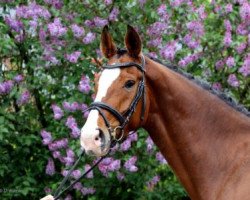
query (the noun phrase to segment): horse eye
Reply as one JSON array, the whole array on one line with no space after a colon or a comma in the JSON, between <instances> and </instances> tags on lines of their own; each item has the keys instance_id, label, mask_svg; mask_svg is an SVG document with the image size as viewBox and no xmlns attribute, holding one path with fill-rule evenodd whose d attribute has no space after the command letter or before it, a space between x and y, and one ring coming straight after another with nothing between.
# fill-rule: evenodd
<instances>
[{"instance_id":1,"label":"horse eye","mask_svg":"<svg viewBox=\"0 0 250 200\"><path fill-rule=\"evenodd\" d=\"M125 83L124 87L127 89L131 89L135 84L135 81L131 80L129 80Z\"/></svg>"}]
</instances>

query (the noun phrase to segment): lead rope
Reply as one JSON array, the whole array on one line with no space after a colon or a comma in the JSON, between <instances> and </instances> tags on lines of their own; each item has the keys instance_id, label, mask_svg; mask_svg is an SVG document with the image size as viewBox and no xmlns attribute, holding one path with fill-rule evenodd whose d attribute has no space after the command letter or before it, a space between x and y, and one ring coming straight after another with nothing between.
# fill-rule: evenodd
<instances>
[{"instance_id":1,"label":"lead rope","mask_svg":"<svg viewBox=\"0 0 250 200\"><path fill-rule=\"evenodd\" d=\"M83 178L97 166L110 152L110 149L109 152L104 156L103 156L88 170L78 178L71 183L71 184L58 194L57 194L62 188L65 183L68 179L72 172L75 168L79 162L79 161L81 157L79 157L79 158L72 168L70 170L66 177L65 177L60 185L56 191L57 193L54 194L54 200L58 200L61 196L64 193L69 190L78 182Z\"/></svg>"}]
</instances>

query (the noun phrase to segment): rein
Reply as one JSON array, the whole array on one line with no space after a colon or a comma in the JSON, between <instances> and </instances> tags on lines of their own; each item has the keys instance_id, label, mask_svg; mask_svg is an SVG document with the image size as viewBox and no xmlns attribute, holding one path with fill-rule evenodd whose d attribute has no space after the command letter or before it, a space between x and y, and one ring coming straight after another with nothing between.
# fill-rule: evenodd
<instances>
[{"instance_id":1,"label":"rein","mask_svg":"<svg viewBox=\"0 0 250 200\"><path fill-rule=\"evenodd\" d=\"M140 119L143 121L144 117L146 101L145 96L145 59L142 54L141 60L141 64L136 63L132 62L121 63L117 63L113 65L108 65L101 67L104 69L126 68L131 67L135 67L142 72L142 78L139 83L136 94L134 98L129 107L124 114L122 114L111 106L103 102L93 102L88 108L83 111L84 112L91 110L97 110L104 120L105 124L108 129L111 140L110 147L112 147L124 138L124 127L126 126L135 110L135 109L141 98L142 98L142 107ZM56 200L60 198L62 194L69 190L78 182L83 178L91 171L110 153L111 149L109 150L106 155L101 157L92 167L75 180L67 187L63 191L62 189L66 182L69 178L73 171L75 169L85 152L86 151L82 150L77 161L75 163L71 168L68 173L64 178L59 186L56 190L54 194L54 200ZM103 112L103 110L110 112L119 122L121 124L113 129L110 124L106 116ZM117 130L121 130L121 134L118 139L116 136ZM114 137L111 133L115 133Z\"/></svg>"}]
</instances>

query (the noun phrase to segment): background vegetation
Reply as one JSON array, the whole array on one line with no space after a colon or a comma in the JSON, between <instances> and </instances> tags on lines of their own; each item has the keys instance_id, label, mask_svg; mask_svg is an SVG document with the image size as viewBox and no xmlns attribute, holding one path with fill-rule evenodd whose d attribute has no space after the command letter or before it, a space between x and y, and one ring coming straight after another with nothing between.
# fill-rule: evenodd
<instances>
[{"instance_id":1,"label":"background vegetation","mask_svg":"<svg viewBox=\"0 0 250 200\"><path fill-rule=\"evenodd\" d=\"M87 114L83 114L82 110L89 105L92 100L92 83L93 77L101 58L99 47L101 28L108 23L116 43L123 48L123 38L125 33L126 23L134 26L140 34L144 45L143 52L175 64L186 71L209 81L214 89L224 91L246 107L250 109L250 28L250 3L246 0L203 1L199 0L168 0L164 1L156 0L130 0L126 1L116 0L39 0L35 1L17 0L0 0L0 153L0 199L37 199L55 190L65 174L79 153L80 148L79 139L80 129L84 124ZM139 131L114 150L113 155L100 164L89 177L81 182L67 195L65 199L154 199L186 199L187 195L176 179L171 170L148 136L143 130ZM78 169L74 173L72 180L85 170L94 162L93 158L85 157Z\"/></svg>"}]
</instances>

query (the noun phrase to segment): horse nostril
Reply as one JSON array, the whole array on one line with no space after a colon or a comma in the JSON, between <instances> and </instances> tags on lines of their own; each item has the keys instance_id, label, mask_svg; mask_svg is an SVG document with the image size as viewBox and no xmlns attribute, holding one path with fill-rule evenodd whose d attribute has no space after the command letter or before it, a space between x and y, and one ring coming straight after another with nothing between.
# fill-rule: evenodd
<instances>
[{"instance_id":1,"label":"horse nostril","mask_svg":"<svg viewBox=\"0 0 250 200\"><path fill-rule=\"evenodd\" d=\"M99 128L98 129L99 133L98 136L95 137L95 138L96 141L100 140L102 145L103 143L104 145L105 140L105 136L103 131Z\"/></svg>"}]
</instances>

